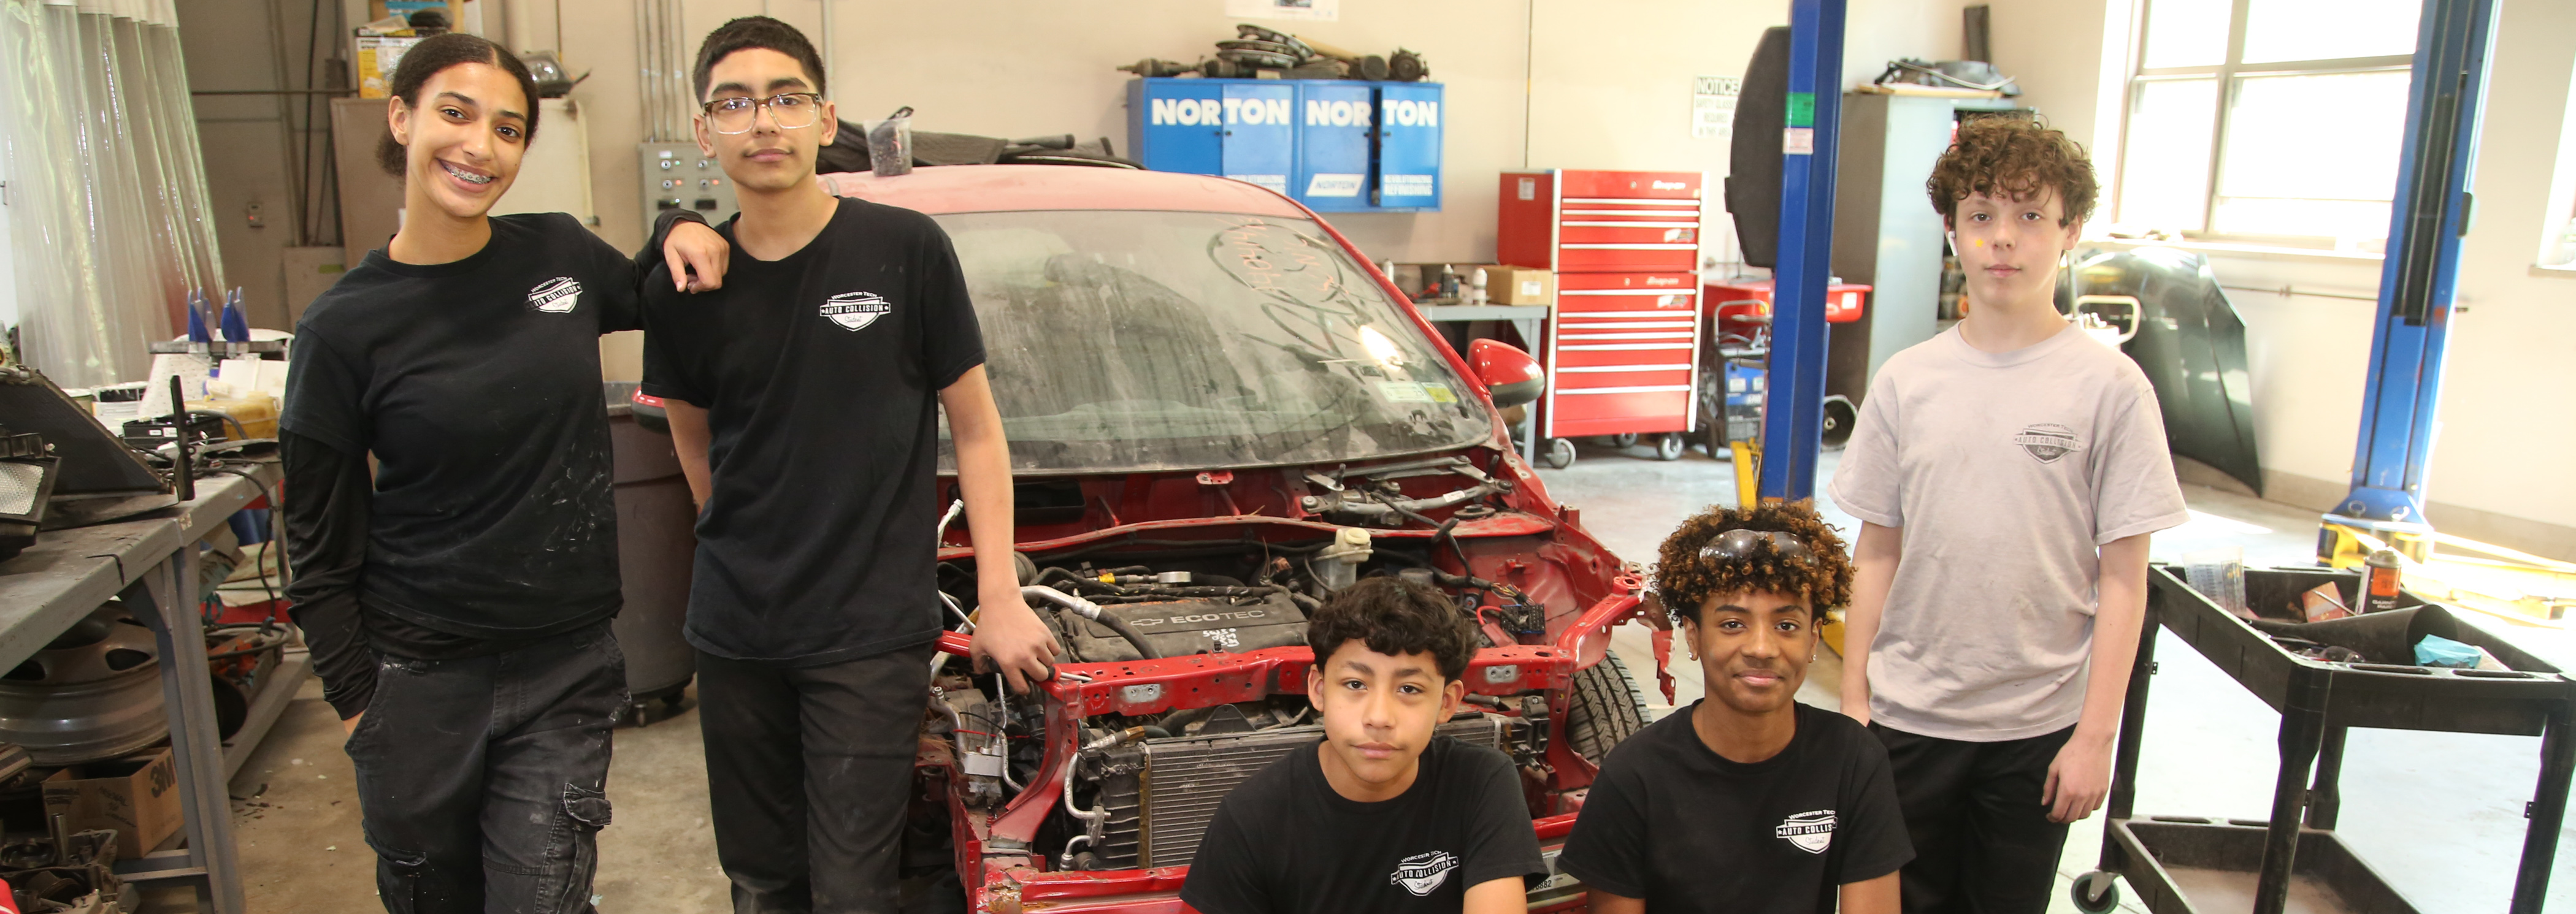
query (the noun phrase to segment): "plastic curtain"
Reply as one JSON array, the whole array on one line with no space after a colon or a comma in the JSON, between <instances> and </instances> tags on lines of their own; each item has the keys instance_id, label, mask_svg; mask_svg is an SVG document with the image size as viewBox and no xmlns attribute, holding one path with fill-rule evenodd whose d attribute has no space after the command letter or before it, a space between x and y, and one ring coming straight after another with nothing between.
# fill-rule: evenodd
<instances>
[{"instance_id":1,"label":"plastic curtain","mask_svg":"<svg viewBox=\"0 0 2576 914\"><path fill-rule=\"evenodd\" d=\"M0 70L13 76L0 87L0 118L9 119L6 148L0 148L12 199L12 252L17 269L24 359L65 386L91 386L141 379L149 365L148 343L175 335L192 289L220 301L224 280L170 0L95 0L77 5L53 0L0 0Z\"/></svg>"}]
</instances>

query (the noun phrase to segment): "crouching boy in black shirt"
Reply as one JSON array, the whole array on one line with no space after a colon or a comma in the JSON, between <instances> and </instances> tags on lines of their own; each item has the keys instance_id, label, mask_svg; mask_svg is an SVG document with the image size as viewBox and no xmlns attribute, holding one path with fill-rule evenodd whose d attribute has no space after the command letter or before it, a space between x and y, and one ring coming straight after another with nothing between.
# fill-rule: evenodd
<instances>
[{"instance_id":1,"label":"crouching boy in black shirt","mask_svg":"<svg viewBox=\"0 0 2576 914\"><path fill-rule=\"evenodd\" d=\"M1848 601L1853 573L1840 541L1804 502L1707 511L1688 520L1661 545L1657 587L1703 669L1705 699L1650 726L1614 749L1594 782L1558 864L1588 885L1593 914L1692 912L1834 914L1893 914L1899 909L1898 870L1913 856L1882 744L1850 718L1797 703L1793 699L1820 644L1815 630L1825 609Z\"/></svg>"},{"instance_id":2,"label":"crouching boy in black shirt","mask_svg":"<svg viewBox=\"0 0 2576 914\"><path fill-rule=\"evenodd\" d=\"M1475 633L1446 596L1394 578L1371 578L1337 593L1309 622L1308 639L1318 659L1308 677L1308 694L1327 734L1313 752L1295 751L1230 792L1206 830L1180 898L1204 914L1455 912L1499 914L1526 911L1526 878L1546 872L1515 770L1507 756L1433 733L1457 711L1466 692L1463 676L1475 651Z\"/></svg>"}]
</instances>

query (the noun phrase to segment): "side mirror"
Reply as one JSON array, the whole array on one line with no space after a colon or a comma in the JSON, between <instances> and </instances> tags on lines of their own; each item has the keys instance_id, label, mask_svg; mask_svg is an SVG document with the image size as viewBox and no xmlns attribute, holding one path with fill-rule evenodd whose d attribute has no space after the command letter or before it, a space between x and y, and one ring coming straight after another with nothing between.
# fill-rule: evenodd
<instances>
[{"instance_id":1,"label":"side mirror","mask_svg":"<svg viewBox=\"0 0 2576 914\"><path fill-rule=\"evenodd\" d=\"M1522 349L1491 339L1477 339L1470 342L1468 360L1480 379L1489 388L1492 401L1497 408L1508 408L1536 401L1545 388L1546 376L1536 359Z\"/></svg>"}]
</instances>

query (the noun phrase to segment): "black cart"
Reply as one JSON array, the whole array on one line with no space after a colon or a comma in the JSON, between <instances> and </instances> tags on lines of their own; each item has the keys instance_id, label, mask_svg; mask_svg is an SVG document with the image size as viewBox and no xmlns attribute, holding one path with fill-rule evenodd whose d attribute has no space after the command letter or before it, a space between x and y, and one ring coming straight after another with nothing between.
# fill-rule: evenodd
<instances>
[{"instance_id":1,"label":"black cart","mask_svg":"<svg viewBox=\"0 0 2576 914\"><path fill-rule=\"evenodd\" d=\"M2542 762L2511 907L2512 914L2540 914L2576 765L2570 714L2576 714L2576 681L2492 634L2435 607L2419 617L2445 637L2485 648L2512 671L2438 669L2390 663L2319 661L2295 654L2191 588L2177 565L2151 568L2147 621L2128 689L2116 752L2100 869L2076 880L2071 891L2079 909L2108 912L2118 901L2112 874L2123 875L2155 914L2219 914L2219 897L2252 897L2252 914L2280 914L2288 907L2295 873L2305 892L2321 888L2332 897L2315 899L2327 907L2370 914L2416 914L2419 909L2398 894L2334 833L2339 804L2338 775L2348 731L2353 727L2540 736ZM2158 626L2172 631L2280 714L2278 774L2269 821L2163 816L2133 817L2137 770ZM2358 605L2359 574L2314 568L2248 569L2247 605L2266 620L2296 621L2301 593L2331 581L2348 605ZM2411 592L2401 597L2399 610L2427 603ZM2205 887L2199 906L2185 895L2185 886Z\"/></svg>"}]
</instances>

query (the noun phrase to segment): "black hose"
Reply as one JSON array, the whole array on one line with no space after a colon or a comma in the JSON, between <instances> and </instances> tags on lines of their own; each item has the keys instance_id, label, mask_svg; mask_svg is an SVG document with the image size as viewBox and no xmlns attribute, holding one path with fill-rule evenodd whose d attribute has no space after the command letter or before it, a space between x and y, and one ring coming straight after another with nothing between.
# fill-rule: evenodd
<instances>
[{"instance_id":1,"label":"black hose","mask_svg":"<svg viewBox=\"0 0 2576 914\"><path fill-rule=\"evenodd\" d=\"M1160 655L1145 638L1122 618L1114 614L1104 612L1094 620L1113 631L1131 644L1140 654L1142 658L1147 660L1162 659Z\"/></svg>"}]
</instances>

